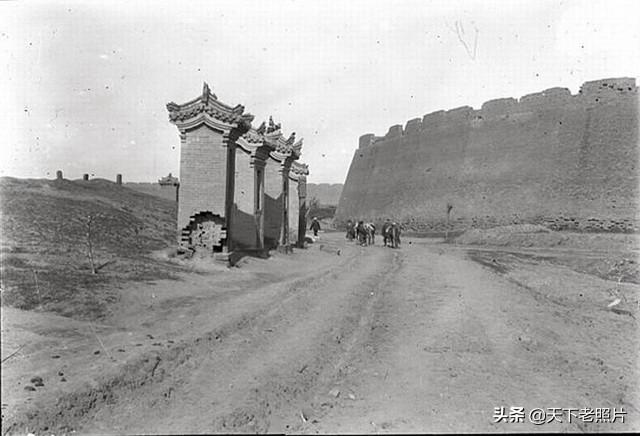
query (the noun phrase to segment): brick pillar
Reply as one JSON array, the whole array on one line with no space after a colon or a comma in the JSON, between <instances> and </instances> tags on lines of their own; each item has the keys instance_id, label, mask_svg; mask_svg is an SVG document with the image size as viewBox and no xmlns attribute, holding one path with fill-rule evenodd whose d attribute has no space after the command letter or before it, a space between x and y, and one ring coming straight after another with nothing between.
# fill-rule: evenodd
<instances>
[{"instance_id":1,"label":"brick pillar","mask_svg":"<svg viewBox=\"0 0 640 436\"><path fill-rule=\"evenodd\" d=\"M306 215L307 211L306 198L306 176L300 174L298 181L298 192L299 206L298 229L298 247L303 248L304 246L306 230Z\"/></svg>"},{"instance_id":2,"label":"brick pillar","mask_svg":"<svg viewBox=\"0 0 640 436\"><path fill-rule=\"evenodd\" d=\"M290 190L289 180L286 174L283 179L283 205L282 236L281 240L282 245L289 245L289 188Z\"/></svg>"},{"instance_id":3,"label":"brick pillar","mask_svg":"<svg viewBox=\"0 0 640 436\"><path fill-rule=\"evenodd\" d=\"M208 212L219 217L220 225L225 231L226 242L222 247L223 251L233 251L235 243L234 232L241 235L241 229L236 229L235 205L236 141L250 129L253 116L245 113L243 105L230 106L222 103L204 82L201 96L184 104L171 102L166 105L169 115L169 119L178 129L181 141L180 162L180 192L176 191L178 202L178 218L177 222L179 237L183 244L188 243L193 217L200 213Z\"/></svg>"},{"instance_id":4,"label":"brick pillar","mask_svg":"<svg viewBox=\"0 0 640 436\"><path fill-rule=\"evenodd\" d=\"M233 235L233 212L235 197L235 177L236 149L237 145L233 142L226 141L226 149L227 159L225 191L225 221L227 236L227 243L223 248L223 252L229 252L234 251L232 233Z\"/></svg>"},{"instance_id":5,"label":"brick pillar","mask_svg":"<svg viewBox=\"0 0 640 436\"><path fill-rule=\"evenodd\" d=\"M285 164L281 167L282 179L282 202L281 223L279 245L286 248L289 244L289 178L290 162Z\"/></svg>"},{"instance_id":6,"label":"brick pillar","mask_svg":"<svg viewBox=\"0 0 640 436\"><path fill-rule=\"evenodd\" d=\"M254 170L254 215L256 222L256 247L262 249L264 248L264 203L265 199L264 192L265 177L264 177L266 161L253 156L252 163Z\"/></svg>"}]
</instances>

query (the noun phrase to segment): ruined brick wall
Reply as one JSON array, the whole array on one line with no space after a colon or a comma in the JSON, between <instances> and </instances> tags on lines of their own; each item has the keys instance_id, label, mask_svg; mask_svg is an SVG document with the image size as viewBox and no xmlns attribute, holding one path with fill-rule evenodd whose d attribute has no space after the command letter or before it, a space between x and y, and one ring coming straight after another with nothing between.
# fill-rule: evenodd
<instances>
[{"instance_id":1,"label":"ruined brick wall","mask_svg":"<svg viewBox=\"0 0 640 436\"><path fill-rule=\"evenodd\" d=\"M527 222L544 224L552 228L615 231L638 231L638 91L634 79L606 79L583 84L579 95L571 95L567 89L555 88L516 99L500 99L486 102L479 111L469 107L436 112L408 122L405 128L399 125L391 127L385 136L363 135L352 161L336 215L338 223L350 218L380 220L390 217L420 231L442 231L446 226L447 203L451 205L451 225L455 229Z\"/></svg>"},{"instance_id":2,"label":"ruined brick wall","mask_svg":"<svg viewBox=\"0 0 640 436\"><path fill-rule=\"evenodd\" d=\"M191 217L199 213L207 211L220 216L225 217L225 185L226 163L226 148L223 143L223 135L207 126L203 125L189 132L186 141L182 145L180 163L180 200L178 210L178 228L182 229L188 225Z\"/></svg>"}]
</instances>

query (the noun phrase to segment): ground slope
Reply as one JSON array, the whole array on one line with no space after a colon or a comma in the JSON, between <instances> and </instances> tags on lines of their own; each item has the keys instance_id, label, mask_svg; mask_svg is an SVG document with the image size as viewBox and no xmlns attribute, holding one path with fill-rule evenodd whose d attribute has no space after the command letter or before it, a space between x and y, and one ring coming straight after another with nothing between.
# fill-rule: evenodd
<instances>
[{"instance_id":1,"label":"ground slope","mask_svg":"<svg viewBox=\"0 0 640 436\"><path fill-rule=\"evenodd\" d=\"M159 281L154 285L139 284L129 295L141 298L110 325L70 338L60 331L43 339L40 347L11 358L3 366L4 432L98 433L102 434L271 432L340 433L578 431L640 431L638 384L638 285L608 281L554 263L553 248L545 247L546 258L520 257L488 247L455 246L423 239L404 239L402 248L362 247L345 241L342 234L321 234L319 242L290 256L278 255L266 260L246 260L237 268L187 275L180 281ZM534 425L526 417L522 423L494 422L495 408L525 407L526 414L534 408L625 408L625 422L599 423L565 417L548 424ZM33 375L43 376L46 385L33 391L22 390ZM35 325L24 322L8 323L11 328L35 331ZM608 306L616 295L621 300L614 311ZM61 372L74 381L61 382Z\"/></svg>"},{"instance_id":2,"label":"ground slope","mask_svg":"<svg viewBox=\"0 0 640 436\"><path fill-rule=\"evenodd\" d=\"M104 288L104 284L166 276L173 270L170 266L151 257L152 252L175 244L175 202L140 193L102 179L83 181L32 179L19 179L4 177L0 180L0 197L2 240L0 255L2 278L2 304L28 310L37 309L83 319L94 319L105 315L120 295L112 288ZM91 237L98 274L91 274L87 247L87 230L86 221L88 215L94 216Z\"/></svg>"}]
</instances>

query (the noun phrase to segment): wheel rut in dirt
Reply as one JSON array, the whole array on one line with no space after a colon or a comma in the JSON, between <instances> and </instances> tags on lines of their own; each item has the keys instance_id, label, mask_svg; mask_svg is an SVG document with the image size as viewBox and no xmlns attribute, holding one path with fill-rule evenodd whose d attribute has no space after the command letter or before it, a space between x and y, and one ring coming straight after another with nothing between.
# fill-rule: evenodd
<instances>
[{"instance_id":1,"label":"wheel rut in dirt","mask_svg":"<svg viewBox=\"0 0 640 436\"><path fill-rule=\"evenodd\" d=\"M310 401L318 389L323 389L341 365L341 358L353 345L355 337L364 329L381 281L396 265L395 257L390 250L365 250L359 248L338 265L292 281L267 285L277 289L269 303L220 324L212 321L210 331L202 328L196 336L178 342L170 349L148 354L122 368L117 375L107 378L97 387L61 397L55 407L33 411L27 416L30 429L64 432L72 431L109 433L164 432L242 432L289 431L302 417L320 413L308 410L320 407ZM25 428L16 421L7 431Z\"/></svg>"},{"instance_id":2,"label":"wheel rut in dirt","mask_svg":"<svg viewBox=\"0 0 640 436\"><path fill-rule=\"evenodd\" d=\"M294 431L297 424L321 413L321 405L312 400L317 391L323 391L343 365L343 356L351 350L361 332L366 330L379 285L382 279L394 266L394 258L390 252L369 253L363 250L352 262L339 270L307 282L305 288L299 290L259 316L252 317L250 321L227 337L224 346L218 347L185 377L177 381L174 393L175 402L169 402L167 411L158 414L158 403L152 404L150 420L146 420L139 428L148 431L233 432L281 432ZM126 431L138 431L135 425ZM194 416L203 418L194 421Z\"/></svg>"}]
</instances>

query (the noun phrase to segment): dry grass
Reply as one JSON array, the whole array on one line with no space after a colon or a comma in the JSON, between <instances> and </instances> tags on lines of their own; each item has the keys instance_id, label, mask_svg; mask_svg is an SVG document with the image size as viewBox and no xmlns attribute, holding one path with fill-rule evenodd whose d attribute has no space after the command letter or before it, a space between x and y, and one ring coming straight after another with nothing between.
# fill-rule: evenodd
<instances>
[{"instance_id":1,"label":"dry grass","mask_svg":"<svg viewBox=\"0 0 640 436\"><path fill-rule=\"evenodd\" d=\"M151 256L152 252L172 245L175 241L175 203L131 190L105 180L77 181L24 180L4 177L0 179L0 191L2 243L0 250L2 294L2 304L28 310L44 310L79 319L97 319L108 315L110 306L119 299L119 287L132 280L149 280L171 277L177 270L177 266ZM92 274L86 247L86 215L95 216L92 226L94 254L98 274Z\"/></svg>"}]
</instances>

